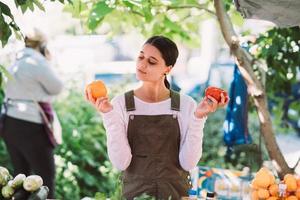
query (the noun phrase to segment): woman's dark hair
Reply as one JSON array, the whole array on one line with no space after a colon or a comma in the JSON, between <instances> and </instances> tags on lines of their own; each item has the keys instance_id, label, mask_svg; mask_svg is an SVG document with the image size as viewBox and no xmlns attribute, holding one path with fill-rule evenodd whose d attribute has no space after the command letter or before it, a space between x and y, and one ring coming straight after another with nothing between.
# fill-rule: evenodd
<instances>
[{"instance_id":1,"label":"woman's dark hair","mask_svg":"<svg viewBox=\"0 0 300 200\"><path fill-rule=\"evenodd\" d=\"M145 44L149 44L152 45L157 48L160 52L167 66L172 66L172 68L175 64L179 54L177 46L173 41L166 37L162 36L152 36L152 37L148 39L145 43ZM166 75L165 78L164 82L166 87L170 89L170 85L168 81Z\"/></svg>"},{"instance_id":2,"label":"woman's dark hair","mask_svg":"<svg viewBox=\"0 0 300 200\"><path fill-rule=\"evenodd\" d=\"M39 50L42 55L46 57L46 55L47 47L45 43L44 43L40 45Z\"/></svg>"}]
</instances>

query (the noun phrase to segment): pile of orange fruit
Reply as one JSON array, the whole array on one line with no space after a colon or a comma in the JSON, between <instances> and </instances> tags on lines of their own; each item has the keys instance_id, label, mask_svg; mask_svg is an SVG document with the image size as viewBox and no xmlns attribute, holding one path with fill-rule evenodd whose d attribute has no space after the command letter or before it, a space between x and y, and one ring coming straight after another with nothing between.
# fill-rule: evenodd
<instances>
[{"instance_id":1,"label":"pile of orange fruit","mask_svg":"<svg viewBox=\"0 0 300 200\"><path fill-rule=\"evenodd\" d=\"M276 179L272 172L268 169L264 167L263 166L256 174L253 180L252 179L251 188L252 188L251 197L252 200L300 200L300 178L295 176L291 174L287 174L285 175L283 180L281 181L276 181ZM283 190L279 188L283 186Z\"/></svg>"}]
</instances>

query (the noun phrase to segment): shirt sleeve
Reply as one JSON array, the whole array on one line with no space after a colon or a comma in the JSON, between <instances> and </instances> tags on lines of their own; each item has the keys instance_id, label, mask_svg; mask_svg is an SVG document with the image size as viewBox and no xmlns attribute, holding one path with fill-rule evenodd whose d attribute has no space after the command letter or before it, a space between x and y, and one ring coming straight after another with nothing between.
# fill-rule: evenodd
<instances>
[{"instance_id":1,"label":"shirt sleeve","mask_svg":"<svg viewBox=\"0 0 300 200\"><path fill-rule=\"evenodd\" d=\"M46 61L40 61L39 71L39 75L37 77L39 82L45 90L49 95L56 95L60 93L62 91L63 87L63 83L62 81L55 72L52 66Z\"/></svg>"},{"instance_id":2,"label":"shirt sleeve","mask_svg":"<svg viewBox=\"0 0 300 200\"><path fill-rule=\"evenodd\" d=\"M126 110L121 106L120 99L121 101L120 97L116 100L115 98L112 102L113 106L113 110L107 113L102 114L104 126L106 130L107 140L107 145L108 155L110 160L115 168L122 171L126 169L129 165L131 161L132 156L131 151L127 137L126 126L124 118L126 116L121 114Z\"/></svg>"},{"instance_id":3,"label":"shirt sleeve","mask_svg":"<svg viewBox=\"0 0 300 200\"><path fill-rule=\"evenodd\" d=\"M184 120L188 120L184 123L189 123L187 124L187 128L185 131L182 144L180 150L179 154L179 158L180 164L184 170L188 171L196 167L202 155L203 131L205 122L206 122L207 117L201 118L202 119L195 117L194 113L196 109L197 105L197 104L193 99L192 102L192 107L191 105L188 111L190 118L188 119L182 119ZM180 130L183 131L185 130Z\"/></svg>"}]
</instances>

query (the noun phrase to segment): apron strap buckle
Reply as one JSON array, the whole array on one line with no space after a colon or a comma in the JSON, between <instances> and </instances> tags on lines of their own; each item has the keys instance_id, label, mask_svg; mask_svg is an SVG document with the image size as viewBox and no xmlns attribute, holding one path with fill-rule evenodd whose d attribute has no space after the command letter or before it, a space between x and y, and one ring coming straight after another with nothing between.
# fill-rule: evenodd
<instances>
[{"instance_id":1,"label":"apron strap buckle","mask_svg":"<svg viewBox=\"0 0 300 200\"><path fill-rule=\"evenodd\" d=\"M134 119L134 115L132 114L129 115L130 120L133 120Z\"/></svg>"}]
</instances>

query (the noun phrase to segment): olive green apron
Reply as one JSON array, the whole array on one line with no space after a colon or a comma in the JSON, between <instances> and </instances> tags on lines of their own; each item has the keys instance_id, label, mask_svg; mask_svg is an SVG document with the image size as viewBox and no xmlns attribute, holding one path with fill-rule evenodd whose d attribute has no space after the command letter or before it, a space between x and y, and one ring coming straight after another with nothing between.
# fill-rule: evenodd
<instances>
[{"instance_id":1,"label":"olive green apron","mask_svg":"<svg viewBox=\"0 0 300 200\"><path fill-rule=\"evenodd\" d=\"M179 200L183 196L187 196L187 192L190 186L188 179L189 173L183 170L179 163L180 134L180 130L177 118L177 114L180 108L180 98L179 94L171 90L170 92L171 100L171 109L174 114L156 115L129 115L128 129L127 131L129 144L131 148L132 158L130 165L123 173L123 197L130 200L145 193L160 200L170 199L175 200ZM135 110L134 95L133 91L128 91L125 95L126 108L128 112Z\"/></svg>"}]
</instances>

